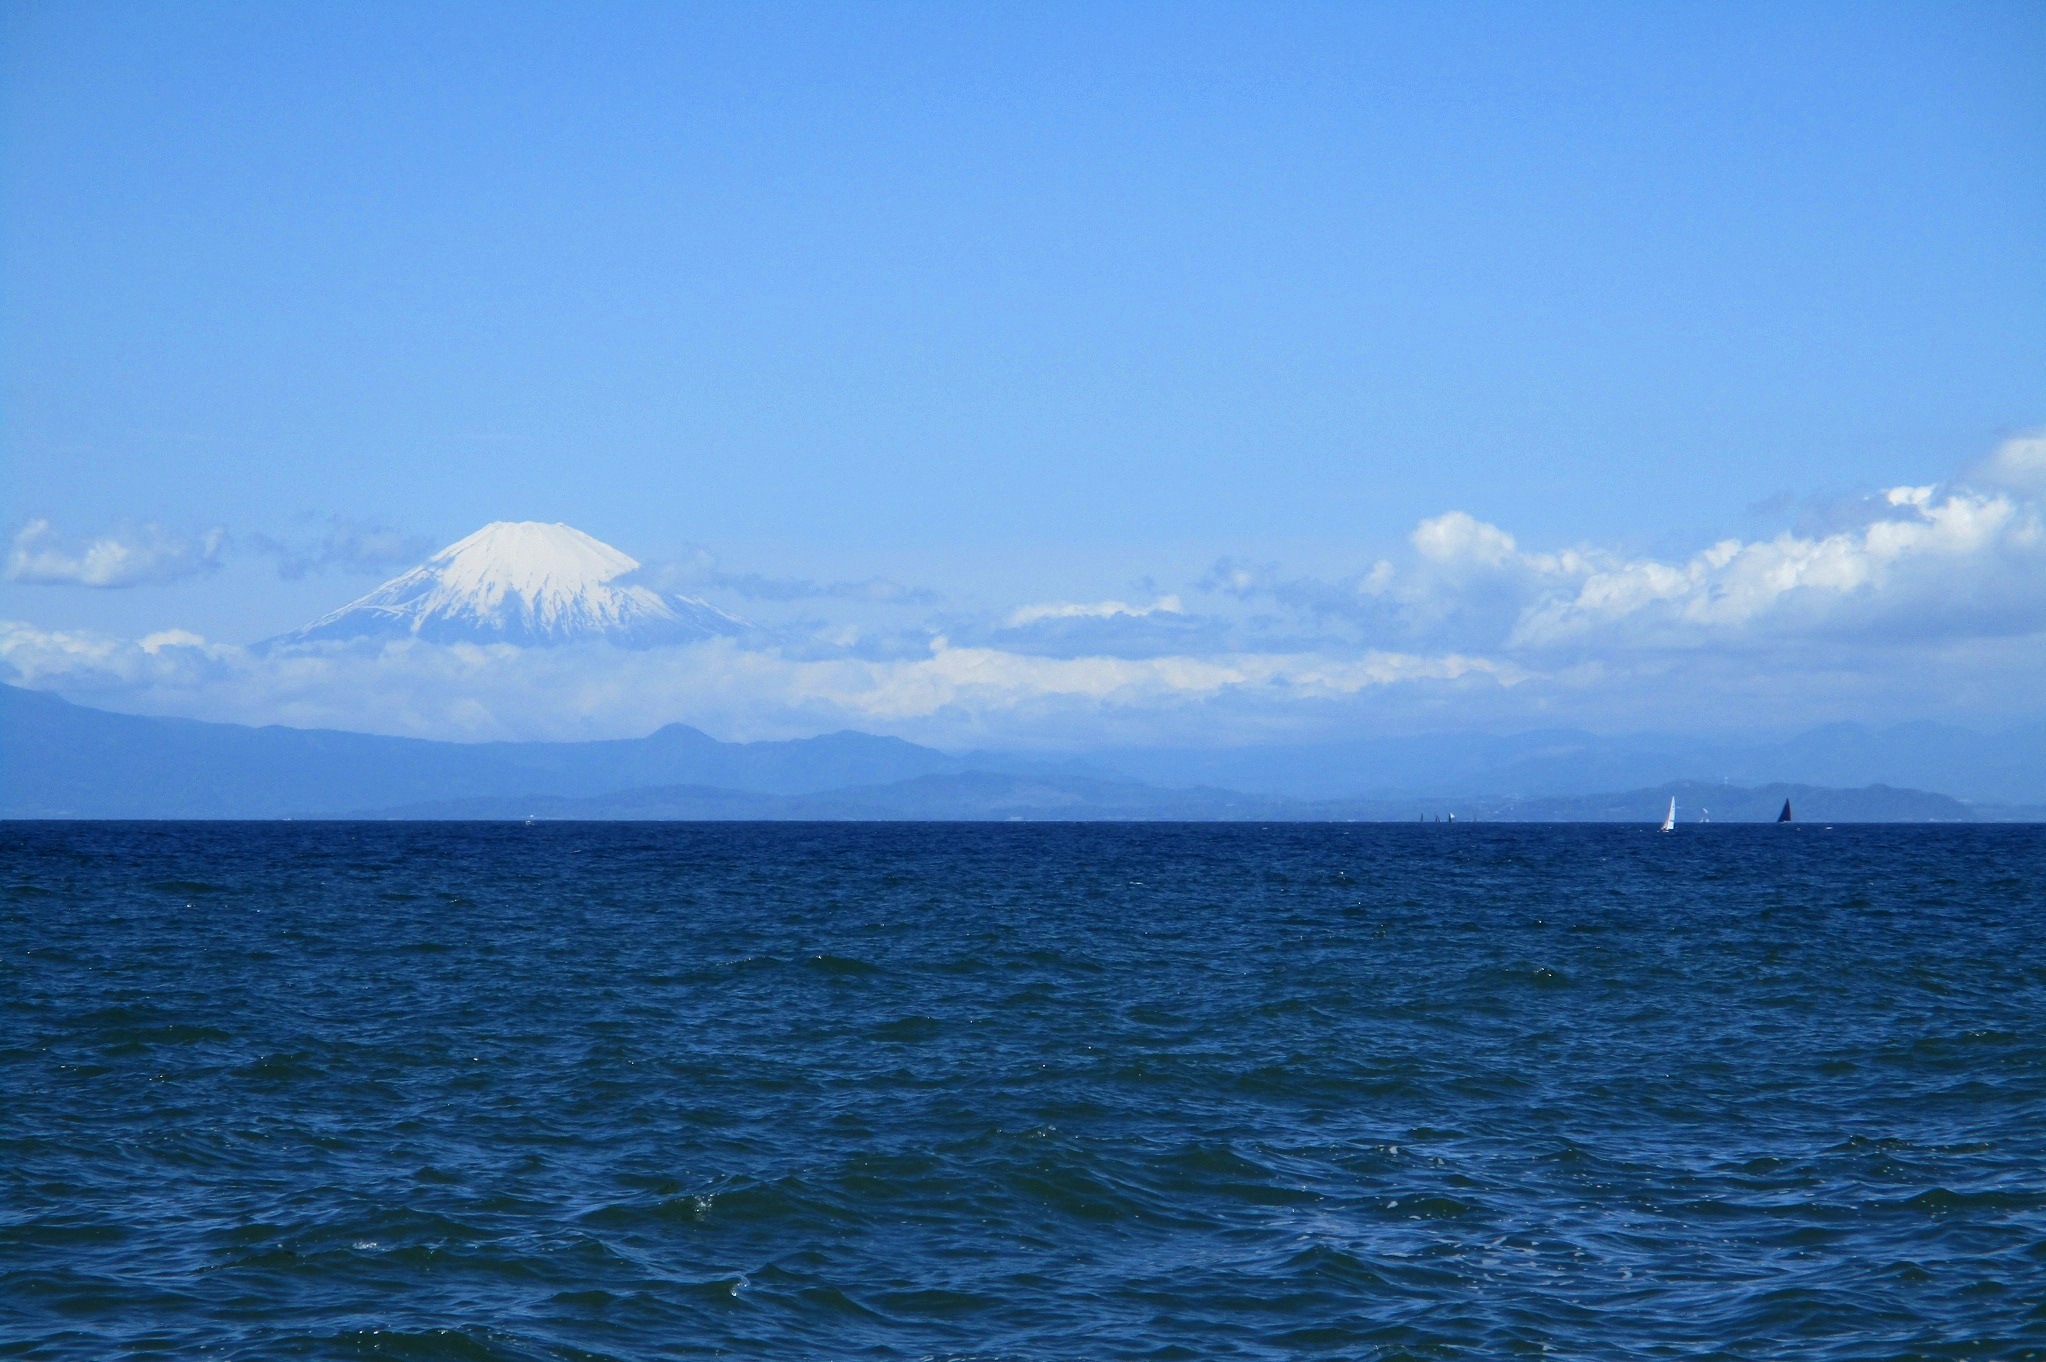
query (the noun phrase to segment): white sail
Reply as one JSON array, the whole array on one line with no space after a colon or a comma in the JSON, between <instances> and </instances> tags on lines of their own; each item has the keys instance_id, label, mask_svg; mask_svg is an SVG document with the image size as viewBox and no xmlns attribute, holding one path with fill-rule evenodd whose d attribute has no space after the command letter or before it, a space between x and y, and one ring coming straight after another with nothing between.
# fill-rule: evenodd
<instances>
[{"instance_id":1,"label":"white sail","mask_svg":"<svg viewBox=\"0 0 2046 1362\"><path fill-rule=\"evenodd\" d=\"M1669 810L1659 830L1666 832L1673 831L1675 826L1676 801L1673 796L1670 801Z\"/></svg>"}]
</instances>

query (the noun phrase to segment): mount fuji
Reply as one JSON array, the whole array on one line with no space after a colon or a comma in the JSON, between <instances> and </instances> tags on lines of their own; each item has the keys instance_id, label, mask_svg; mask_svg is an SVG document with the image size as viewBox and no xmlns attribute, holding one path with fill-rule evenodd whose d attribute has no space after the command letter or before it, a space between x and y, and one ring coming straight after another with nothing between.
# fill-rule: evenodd
<instances>
[{"instance_id":1,"label":"mount fuji","mask_svg":"<svg viewBox=\"0 0 2046 1362\"><path fill-rule=\"evenodd\" d=\"M507 642L526 646L602 641L630 647L647 647L744 632L750 626L699 598L661 595L646 586L618 581L642 566L630 556L564 523L502 522L491 523L358 599L266 644L273 647L324 641L411 637L433 642Z\"/></svg>"}]
</instances>

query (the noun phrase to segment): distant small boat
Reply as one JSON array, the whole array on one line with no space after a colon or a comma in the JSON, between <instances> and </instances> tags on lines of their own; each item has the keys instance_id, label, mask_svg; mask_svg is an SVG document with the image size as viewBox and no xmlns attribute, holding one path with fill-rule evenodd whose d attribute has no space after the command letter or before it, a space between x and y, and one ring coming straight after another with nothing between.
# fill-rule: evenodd
<instances>
[{"instance_id":1,"label":"distant small boat","mask_svg":"<svg viewBox=\"0 0 2046 1362\"><path fill-rule=\"evenodd\" d=\"M1780 824L1793 822L1792 806L1790 801L1787 797L1776 821Z\"/></svg>"},{"instance_id":2,"label":"distant small boat","mask_svg":"<svg viewBox=\"0 0 2046 1362\"><path fill-rule=\"evenodd\" d=\"M1676 802L1673 796L1670 801L1668 812L1659 829L1664 832L1674 831L1675 826Z\"/></svg>"}]
</instances>

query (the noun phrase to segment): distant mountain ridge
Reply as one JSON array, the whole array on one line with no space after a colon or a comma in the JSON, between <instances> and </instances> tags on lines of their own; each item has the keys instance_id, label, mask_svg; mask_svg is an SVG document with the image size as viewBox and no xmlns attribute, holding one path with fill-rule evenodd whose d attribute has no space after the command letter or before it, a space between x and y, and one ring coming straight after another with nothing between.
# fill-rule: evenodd
<instances>
[{"instance_id":1,"label":"distant mountain ridge","mask_svg":"<svg viewBox=\"0 0 2046 1362\"><path fill-rule=\"evenodd\" d=\"M1809 821L1961 821L1985 818L2046 819L2046 808L1987 808L1923 790L1679 782L1621 792L1540 796L1410 794L1310 798L1205 785L1162 786L1086 762L1037 760L995 753L952 755L902 740L851 732L781 742L727 743L679 723L638 739L553 743L453 743L333 731L235 725L115 714L72 704L54 695L0 684L0 818L255 818L352 816L419 818L732 818L1405 820L1454 814L1461 820L1566 821L1656 821L1673 795L1685 824L1709 809L1715 823L1771 819L1786 796Z\"/></svg>"},{"instance_id":2,"label":"distant mountain ridge","mask_svg":"<svg viewBox=\"0 0 2046 1362\"><path fill-rule=\"evenodd\" d=\"M1500 821L1630 822L1659 820L1670 799L1675 799L1678 826L1706 823L1773 823L1787 799L1792 805L1797 822L1972 822L2004 812L1984 809L1943 794L1876 784L1855 789L1775 782L1756 787L1685 780L1629 792L1482 802L1475 806L1479 816Z\"/></svg>"},{"instance_id":3,"label":"distant mountain ridge","mask_svg":"<svg viewBox=\"0 0 2046 1362\"><path fill-rule=\"evenodd\" d=\"M350 603L261 646L271 648L326 641L415 637L434 642L503 642L530 646L597 641L640 647L744 632L744 622L697 598L661 595L646 586L620 581L641 567L632 557L563 523L494 522L433 555L429 560Z\"/></svg>"},{"instance_id":4,"label":"distant mountain ridge","mask_svg":"<svg viewBox=\"0 0 2046 1362\"><path fill-rule=\"evenodd\" d=\"M649 787L584 798L466 799L362 812L369 817L401 819L634 821L638 820L767 821L836 820L856 821L1143 820L1220 821L1316 816L1291 808L1291 803L1219 790L1163 790L1136 782L1056 771L1025 773L973 769L794 795L775 795L699 786Z\"/></svg>"},{"instance_id":5,"label":"distant mountain ridge","mask_svg":"<svg viewBox=\"0 0 2046 1362\"><path fill-rule=\"evenodd\" d=\"M1696 738L1651 734L1608 736L1563 729L1500 735L1481 733L1366 738L1243 749L1160 749L1103 754L1099 763L1131 778L1164 785L1200 784L1313 799L1414 795L1464 800L1510 796L1530 800L1657 787L1676 780L1754 786L1780 780L1841 789L1878 784L1940 790L1977 803L2046 804L2046 724L2034 723L1988 734L1930 721L1880 728L1848 723L1828 724L1781 738Z\"/></svg>"},{"instance_id":6,"label":"distant mountain ridge","mask_svg":"<svg viewBox=\"0 0 2046 1362\"><path fill-rule=\"evenodd\" d=\"M1809 823L1912 823L1981 822L2005 811L1982 811L1943 794L1878 786L1848 790L1781 784L1754 789L1684 784L1602 795L1535 801L1404 799L1302 800L1209 788L1170 789L1079 775L1029 775L968 771L797 795L771 795L698 786L651 787L580 798L472 798L362 811L364 817L425 820L702 821L761 820L1154 821L1302 821L1621 822L1652 826L1661 819L1673 792L1678 795L1680 823L1773 823L1784 798L1794 799ZM1697 793L1707 793L1717 806L1684 803Z\"/></svg>"},{"instance_id":7,"label":"distant mountain ridge","mask_svg":"<svg viewBox=\"0 0 2046 1362\"><path fill-rule=\"evenodd\" d=\"M50 694L0 684L0 817L264 818L329 814L422 801L472 797L585 796L648 785L696 783L779 795L968 769L968 761L897 739L849 732L783 742L725 743L679 723L640 739L559 743L454 743L323 730L247 726L116 714L78 706Z\"/></svg>"}]
</instances>

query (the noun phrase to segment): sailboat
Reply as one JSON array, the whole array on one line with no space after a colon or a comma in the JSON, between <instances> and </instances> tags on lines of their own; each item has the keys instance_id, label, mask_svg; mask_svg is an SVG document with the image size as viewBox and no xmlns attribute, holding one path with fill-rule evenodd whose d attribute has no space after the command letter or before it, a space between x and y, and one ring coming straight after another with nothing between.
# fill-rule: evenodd
<instances>
[{"instance_id":1,"label":"sailboat","mask_svg":"<svg viewBox=\"0 0 2046 1362\"><path fill-rule=\"evenodd\" d=\"M1775 821L1780 824L1793 822L1791 801L1787 797L1779 815Z\"/></svg>"},{"instance_id":2,"label":"sailboat","mask_svg":"<svg viewBox=\"0 0 2046 1362\"><path fill-rule=\"evenodd\" d=\"M1674 830L1675 824L1676 802L1672 795L1667 815L1660 826L1660 830L1664 832L1670 832Z\"/></svg>"}]
</instances>

